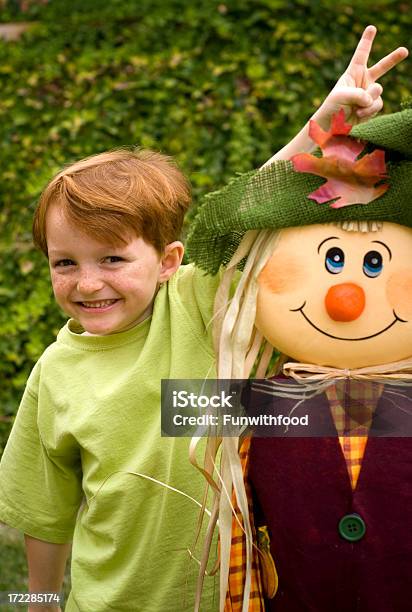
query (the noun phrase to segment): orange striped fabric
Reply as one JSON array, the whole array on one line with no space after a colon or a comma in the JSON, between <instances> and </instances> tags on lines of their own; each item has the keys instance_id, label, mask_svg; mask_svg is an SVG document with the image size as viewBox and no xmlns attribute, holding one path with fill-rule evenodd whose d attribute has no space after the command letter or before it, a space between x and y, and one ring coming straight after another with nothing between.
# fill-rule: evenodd
<instances>
[{"instance_id":1,"label":"orange striped fabric","mask_svg":"<svg viewBox=\"0 0 412 612\"><path fill-rule=\"evenodd\" d=\"M228 590L226 595L225 612L241 612L242 608L244 584L246 568L246 552L244 532L234 516L232 522L232 536ZM249 601L249 612L264 612L264 604L260 571L259 564L259 553L256 547L253 548L252 565L251 590ZM241 445L239 452L245 480L245 486L248 499L249 510L251 519L251 525L254 541L256 541L256 531L253 519L252 497L251 490L248 480L250 438L246 438ZM234 498L232 500L237 517L243 526L243 523L241 515Z\"/></svg>"},{"instance_id":2,"label":"orange striped fabric","mask_svg":"<svg viewBox=\"0 0 412 612\"><path fill-rule=\"evenodd\" d=\"M339 437L339 441L344 455L353 491L356 488L366 445L374 411L383 390L383 385L375 383L346 380L338 382L330 387L326 391L331 411Z\"/></svg>"}]
</instances>

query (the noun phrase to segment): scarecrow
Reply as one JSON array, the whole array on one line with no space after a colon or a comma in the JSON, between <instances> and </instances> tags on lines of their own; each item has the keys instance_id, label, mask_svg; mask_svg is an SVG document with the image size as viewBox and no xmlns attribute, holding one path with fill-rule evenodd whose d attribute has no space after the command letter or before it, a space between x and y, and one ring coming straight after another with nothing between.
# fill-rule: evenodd
<instances>
[{"instance_id":1,"label":"scarecrow","mask_svg":"<svg viewBox=\"0 0 412 612\"><path fill-rule=\"evenodd\" d=\"M225 270L216 300L215 335L219 378L266 378L266 383L256 384L254 401L269 397L282 403L283 414L322 414L333 434L310 436L223 438L222 446L220 512L221 588L229 584L225 609L283 612L391 612L405 612L411 608L412 544L412 443L411 439L412 385L412 107L407 105L399 112L379 117L356 127L347 124L342 111L334 116L329 132L312 123L309 134L319 147L314 155L298 154L289 161L278 161L258 172L240 176L220 192L210 194L193 227L187 248L192 259L209 273L216 273L223 263ZM231 282L238 269L243 271L234 295L229 297ZM273 367L273 348L279 351ZM285 393L285 380L293 381ZM225 491L233 491L233 503ZM247 482L239 477L242 467Z\"/></svg>"}]
</instances>

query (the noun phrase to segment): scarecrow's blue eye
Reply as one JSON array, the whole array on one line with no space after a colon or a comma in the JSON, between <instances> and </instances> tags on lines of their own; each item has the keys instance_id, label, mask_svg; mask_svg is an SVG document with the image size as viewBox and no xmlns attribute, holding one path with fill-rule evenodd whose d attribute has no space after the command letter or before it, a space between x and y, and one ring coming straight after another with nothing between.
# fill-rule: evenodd
<instances>
[{"instance_id":1,"label":"scarecrow's blue eye","mask_svg":"<svg viewBox=\"0 0 412 612\"><path fill-rule=\"evenodd\" d=\"M381 272L383 268L382 256L379 252L375 251L369 251L364 258L363 266L363 270L366 276L373 278L378 276Z\"/></svg>"},{"instance_id":2,"label":"scarecrow's blue eye","mask_svg":"<svg viewBox=\"0 0 412 612\"><path fill-rule=\"evenodd\" d=\"M325 266L328 272L333 273L331 274L336 274L340 273L343 269L344 265L344 253L340 248L334 247L328 250L326 254L325 261Z\"/></svg>"}]
</instances>

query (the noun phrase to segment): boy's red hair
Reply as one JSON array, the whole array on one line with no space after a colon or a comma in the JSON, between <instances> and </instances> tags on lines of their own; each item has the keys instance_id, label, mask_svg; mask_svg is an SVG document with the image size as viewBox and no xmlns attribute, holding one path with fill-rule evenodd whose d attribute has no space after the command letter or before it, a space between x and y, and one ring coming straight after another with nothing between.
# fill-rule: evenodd
<instances>
[{"instance_id":1,"label":"boy's red hair","mask_svg":"<svg viewBox=\"0 0 412 612\"><path fill-rule=\"evenodd\" d=\"M89 235L98 240L115 244L125 244L131 233L141 237L154 246L158 252L162 253L166 245L179 237L185 213L191 201L190 184L171 157L148 150L119 149L91 156L68 166L56 175L44 189L35 212L33 224L33 237L35 245L47 255L46 217L49 207L55 204L61 206L68 220Z\"/></svg>"}]
</instances>

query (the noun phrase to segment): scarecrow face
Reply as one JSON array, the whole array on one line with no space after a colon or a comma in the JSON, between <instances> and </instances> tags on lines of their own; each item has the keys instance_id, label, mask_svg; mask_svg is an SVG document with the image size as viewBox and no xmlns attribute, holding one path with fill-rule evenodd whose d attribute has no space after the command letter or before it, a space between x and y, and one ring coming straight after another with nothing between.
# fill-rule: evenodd
<instances>
[{"instance_id":1,"label":"scarecrow face","mask_svg":"<svg viewBox=\"0 0 412 612\"><path fill-rule=\"evenodd\" d=\"M342 368L351 368L382 364L403 359L412 355L412 229L391 223L384 223L381 231L364 233L346 231L331 225L315 225L286 229L281 232L278 246L259 276L259 289L257 305L256 325L273 346L292 358L299 361Z\"/></svg>"}]
</instances>

